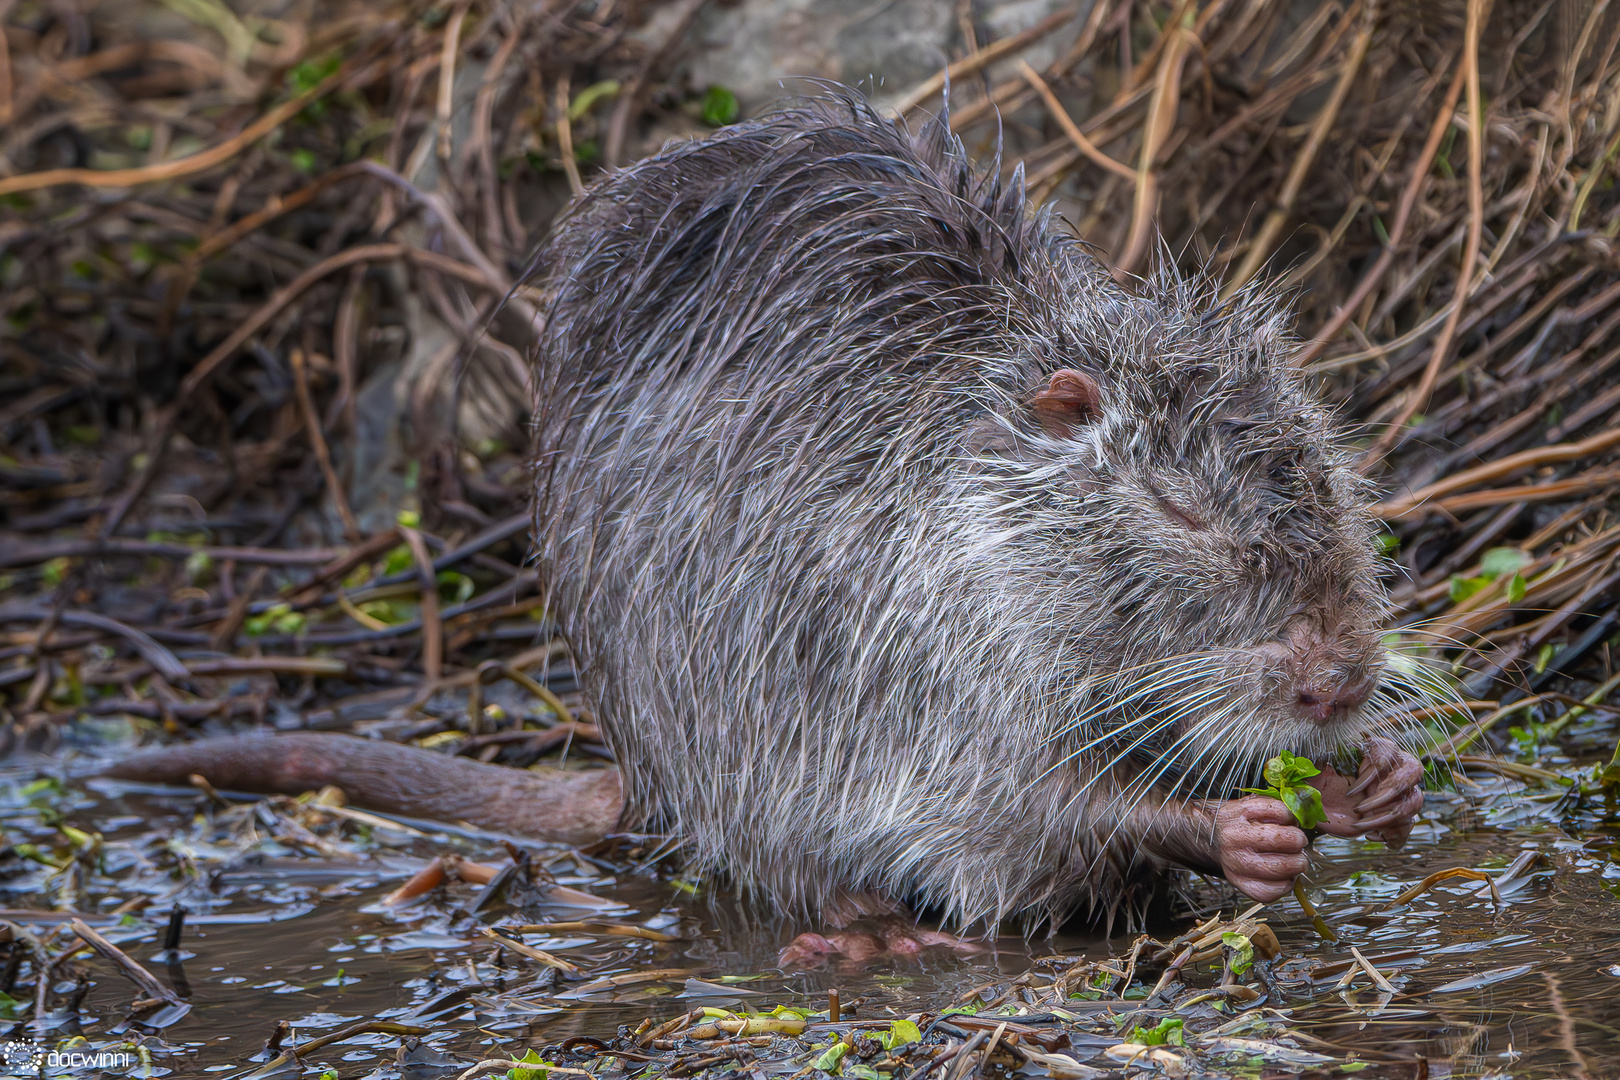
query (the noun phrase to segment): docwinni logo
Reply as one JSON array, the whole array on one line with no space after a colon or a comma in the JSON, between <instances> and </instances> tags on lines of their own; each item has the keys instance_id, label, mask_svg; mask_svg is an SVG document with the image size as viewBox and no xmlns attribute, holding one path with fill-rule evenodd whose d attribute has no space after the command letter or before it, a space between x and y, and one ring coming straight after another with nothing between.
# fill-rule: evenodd
<instances>
[{"instance_id":1,"label":"docwinni logo","mask_svg":"<svg viewBox=\"0 0 1620 1080\"><path fill-rule=\"evenodd\" d=\"M131 1051L78 1049L48 1050L30 1041L12 1040L0 1044L0 1062L9 1069L23 1069L36 1070L40 1068L78 1070L111 1070L132 1068L136 1058Z\"/></svg>"},{"instance_id":2,"label":"docwinni logo","mask_svg":"<svg viewBox=\"0 0 1620 1080\"><path fill-rule=\"evenodd\" d=\"M45 1055L43 1049L32 1042L17 1040L0 1043L0 1062L11 1067L36 1068L43 1064Z\"/></svg>"}]
</instances>

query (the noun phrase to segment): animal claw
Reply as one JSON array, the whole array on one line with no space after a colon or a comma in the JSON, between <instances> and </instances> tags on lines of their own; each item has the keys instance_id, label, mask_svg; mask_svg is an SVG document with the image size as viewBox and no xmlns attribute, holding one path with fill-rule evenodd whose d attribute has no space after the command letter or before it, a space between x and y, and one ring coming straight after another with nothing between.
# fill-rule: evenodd
<instances>
[{"instance_id":1,"label":"animal claw","mask_svg":"<svg viewBox=\"0 0 1620 1080\"><path fill-rule=\"evenodd\" d=\"M1358 816L1362 816L1384 808L1390 805L1404 800L1414 789L1410 787L1392 787L1357 805L1355 811Z\"/></svg>"},{"instance_id":2,"label":"animal claw","mask_svg":"<svg viewBox=\"0 0 1620 1080\"><path fill-rule=\"evenodd\" d=\"M1376 771L1365 771L1346 791L1346 797L1352 797L1364 791L1381 777Z\"/></svg>"}]
</instances>

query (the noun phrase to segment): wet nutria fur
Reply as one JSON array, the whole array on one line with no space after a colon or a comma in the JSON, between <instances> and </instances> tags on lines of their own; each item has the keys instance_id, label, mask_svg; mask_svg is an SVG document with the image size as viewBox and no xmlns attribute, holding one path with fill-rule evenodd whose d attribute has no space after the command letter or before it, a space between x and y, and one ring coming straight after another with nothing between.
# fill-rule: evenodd
<instances>
[{"instance_id":1,"label":"wet nutria fur","mask_svg":"<svg viewBox=\"0 0 1620 1080\"><path fill-rule=\"evenodd\" d=\"M1152 815L1127 812L1207 773L1221 789L1281 748L1316 755L1367 730L1374 711L1353 706L1305 716L1301 688L1369 688L1383 669L1378 625L1386 610L1364 485L1350 468L1331 415L1304 391L1277 300L1252 290L1222 307L1204 286L1164 277L1132 296L1045 214L1027 212L1020 172L1005 186L976 173L940 121L914 136L851 99L815 103L684 145L603 180L559 225L541 272L552 297L538 359L536 528L542 573L625 776L631 820L662 820L688 839L699 862L724 867L780 904L818 907L841 889L913 896L967 920L1115 904L1161 865L1143 851Z\"/></svg>"},{"instance_id":2,"label":"wet nutria fur","mask_svg":"<svg viewBox=\"0 0 1620 1080\"><path fill-rule=\"evenodd\" d=\"M1223 802L1280 748L1317 756L1385 726L1388 700L1420 689L1386 665L1379 630L1386 608L1366 490L1350 465L1332 415L1304 389L1278 300L1254 288L1218 304L1209 285L1164 274L1130 292L1047 214L1027 210L1020 171L1007 184L975 171L942 120L914 134L851 97L830 96L675 147L598 182L557 224L534 281L549 298L536 357L535 538L551 609L571 644L584 694L620 763L626 825L653 823L684 837L699 868L721 869L783 910L821 910L869 894L945 909L957 922L1138 912L1175 865L1226 875L1257 894L1279 892L1303 866L1304 836L1254 799ZM1410 759L1384 748L1373 780L1400 788L1341 815L1339 831L1401 838L1417 803ZM495 812L521 823L522 803Z\"/></svg>"}]
</instances>

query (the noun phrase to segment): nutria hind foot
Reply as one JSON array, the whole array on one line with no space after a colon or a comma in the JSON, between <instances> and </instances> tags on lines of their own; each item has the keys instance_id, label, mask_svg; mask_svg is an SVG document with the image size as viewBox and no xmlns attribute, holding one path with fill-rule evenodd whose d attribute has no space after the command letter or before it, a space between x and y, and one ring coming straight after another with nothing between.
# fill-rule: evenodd
<instances>
[{"instance_id":1,"label":"nutria hind foot","mask_svg":"<svg viewBox=\"0 0 1620 1080\"><path fill-rule=\"evenodd\" d=\"M823 925L832 928L826 933L807 932L798 935L778 954L781 967L817 968L835 959L842 965L860 964L884 956L904 957L917 955L923 948L948 947L960 953L972 954L984 951L983 946L965 938L920 926L915 917L905 905L879 893L841 891L820 913Z\"/></svg>"},{"instance_id":2,"label":"nutria hind foot","mask_svg":"<svg viewBox=\"0 0 1620 1080\"><path fill-rule=\"evenodd\" d=\"M910 915L893 914L874 919L862 919L858 925L822 934L814 932L799 934L780 953L778 963L785 968L818 968L835 961L839 966L855 966L883 957L913 957L925 948L944 947L961 954L975 954L985 951L985 946L961 937L919 926Z\"/></svg>"},{"instance_id":3,"label":"nutria hind foot","mask_svg":"<svg viewBox=\"0 0 1620 1080\"><path fill-rule=\"evenodd\" d=\"M466 824L523 838L581 846L598 842L615 829L623 809L622 787L617 767L576 771L533 771L488 764L383 741L338 734L282 733L212 739L142 751L103 767L101 775L119 779L185 785L197 774L217 789L295 795L329 785L339 787L355 805L406 816Z\"/></svg>"}]
</instances>

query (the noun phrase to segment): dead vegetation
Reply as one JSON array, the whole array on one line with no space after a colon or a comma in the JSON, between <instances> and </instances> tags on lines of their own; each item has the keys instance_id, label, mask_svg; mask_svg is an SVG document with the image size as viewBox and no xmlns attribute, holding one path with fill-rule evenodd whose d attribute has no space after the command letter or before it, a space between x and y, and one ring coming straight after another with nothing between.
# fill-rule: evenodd
<instances>
[{"instance_id":1,"label":"dead vegetation","mask_svg":"<svg viewBox=\"0 0 1620 1080\"><path fill-rule=\"evenodd\" d=\"M523 568L524 257L573 188L650 141L730 118L725 93L701 95L667 80L699 5L549 3L351 6L296 20L238 16L222 5L27 5L10 11L0 88L5 398L0 420L7 637L1 671L13 739L45 740L76 711L119 708L181 726L266 707L272 696L302 710L363 687L413 686L408 703L535 638L534 578ZM1304 363L1362 425L1366 470L1383 485L1403 623L1412 640L1443 647L1479 709L1576 680L1579 697L1609 681L1617 586L1613 414L1620 403L1614 159L1620 147L1619 16L1604 4L1140 4L1106 1L965 53L951 68L954 127L984 152L999 129L1039 200L1053 200L1122 272L1147 269L1153 236L1228 292L1263 273L1296 288ZM900 96L906 115L935 107L942 77ZM1042 71L1021 55L1046 40L1066 44Z\"/></svg>"},{"instance_id":2,"label":"dead vegetation","mask_svg":"<svg viewBox=\"0 0 1620 1080\"><path fill-rule=\"evenodd\" d=\"M252 17L220 3L0 3L0 692L6 746L49 749L100 717L181 733L242 719L324 727L359 725L517 765L595 740L524 564L525 259L569 194L615 163L732 117L733 99L673 79L701 0L656 5L635 0L294 5L283 18ZM1365 471L1381 486L1402 639L1449 662L1474 716L1429 715L1439 754L1534 785L1560 783L1543 760L1556 752L1598 763L1576 788L1615 790L1614 645L1619 607L1620 287L1615 236L1620 233L1620 11L1603 2L1290 3L1098 0L999 41L976 34L950 69L953 126L981 153L1001 134L1037 201L1052 201L1122 273L1149 269L1156 243L1227 292L1263 276L1296 290L1301 363L1360 426ZM911 119L936 107L944 77L901 94L895 105ZM506 678L525 687L526 709L486 701L486 686ZM1025 55L1042 42L1060 45L1039 69ZM973 1052L1012 1052L1011 1038Z\"/></svg>"}]
</instances>

